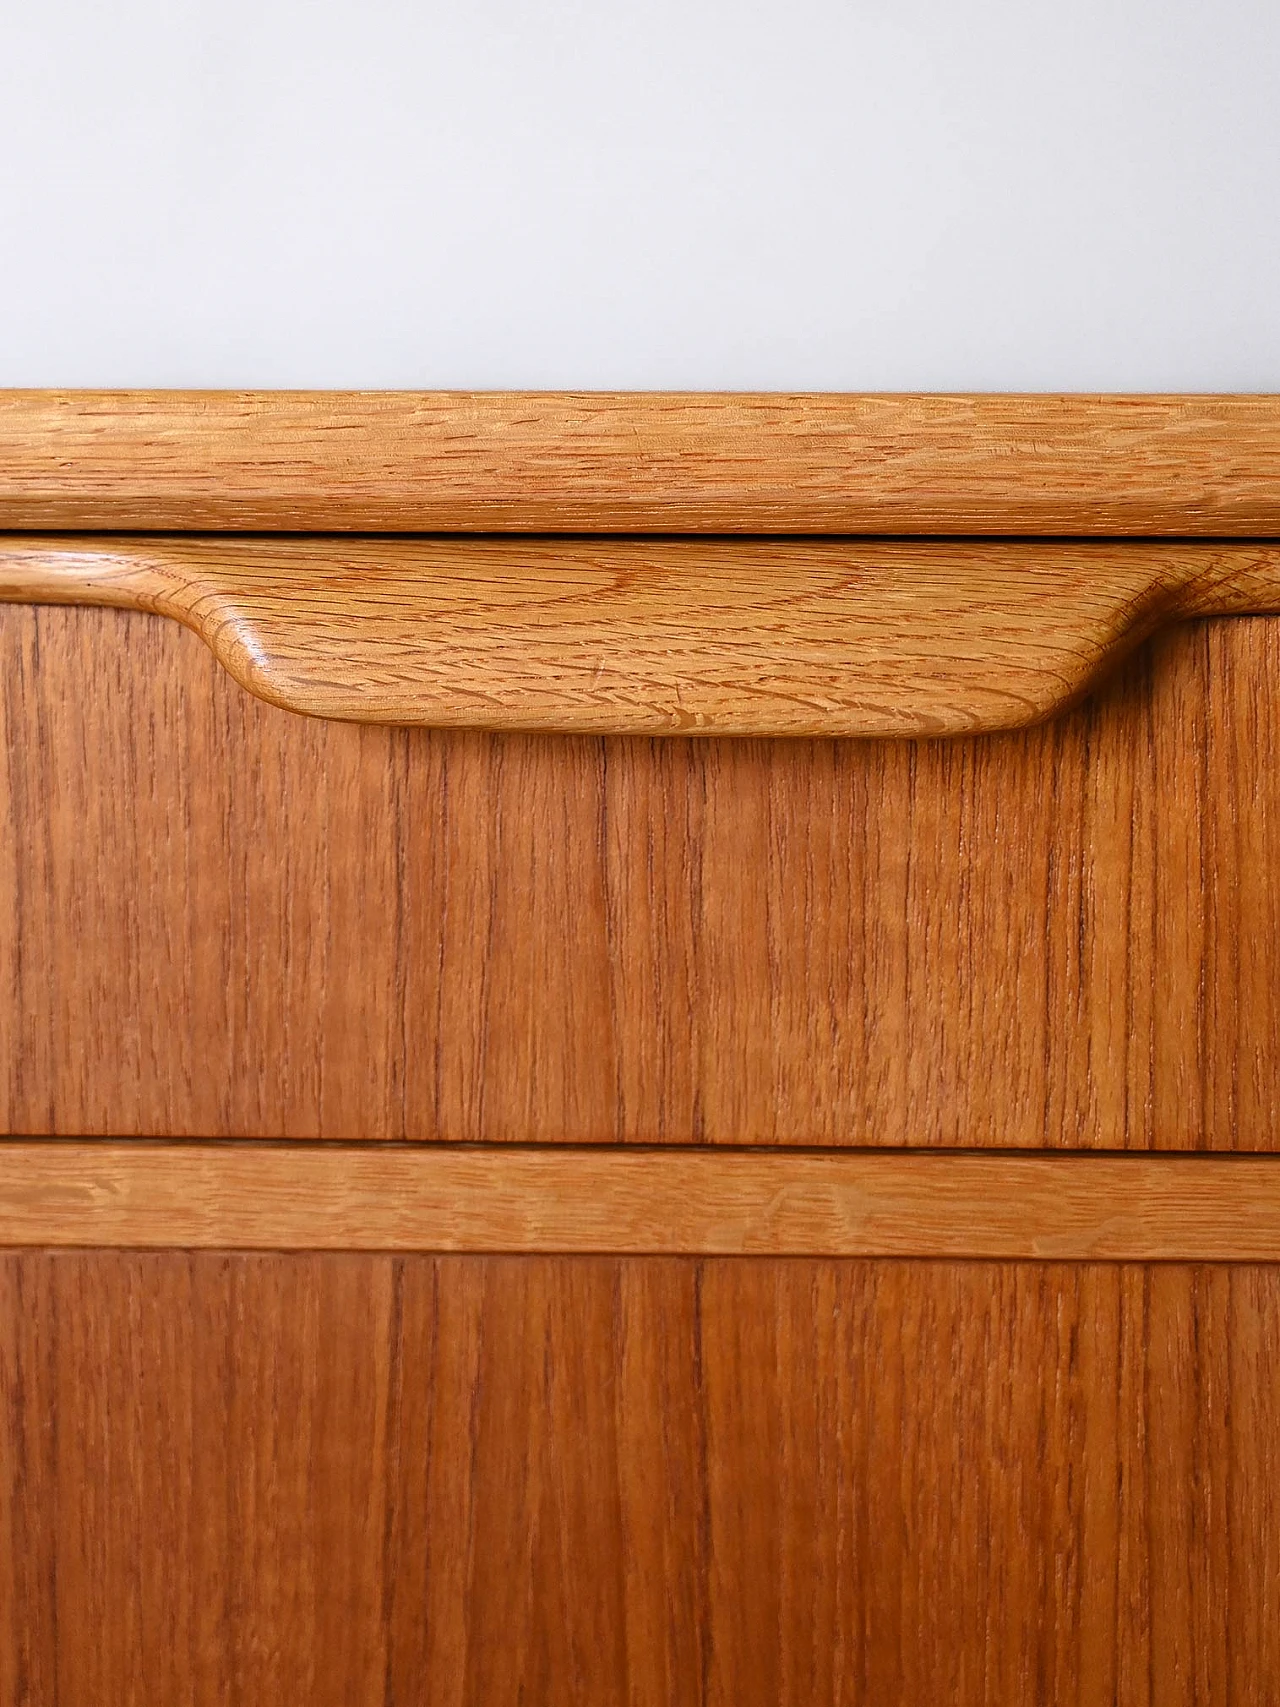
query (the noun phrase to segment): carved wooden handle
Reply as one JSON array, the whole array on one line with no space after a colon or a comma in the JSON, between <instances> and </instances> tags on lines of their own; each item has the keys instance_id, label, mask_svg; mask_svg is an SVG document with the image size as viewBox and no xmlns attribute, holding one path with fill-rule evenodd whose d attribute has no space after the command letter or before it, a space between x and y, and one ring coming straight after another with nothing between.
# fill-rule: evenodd
<instances>
[{"instance_id":1,"label":"carved wooden handle","mask_svg":"<svg viewBox=\"0 0 1280 1707\"><path fill-rule=\"evenodd\" d=\"M421 538L25 535L0 539L0 599L116 606L173 616L197 632L240 683L265 699L298 712L359 721L565 731L779 735L932 735L1008 729L1041 720L1078 698L1120 657L1160 624L1189 615L1280 611L1280 543L1163 541L1018 541L457 536Z\"/></svg>"}]
</instances>

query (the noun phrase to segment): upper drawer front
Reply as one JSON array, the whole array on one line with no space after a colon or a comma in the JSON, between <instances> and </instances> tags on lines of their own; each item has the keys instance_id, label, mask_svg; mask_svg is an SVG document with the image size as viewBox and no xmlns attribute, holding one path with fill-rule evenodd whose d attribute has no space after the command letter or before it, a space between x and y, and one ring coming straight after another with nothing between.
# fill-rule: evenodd
<instances>
[{"instance_id":1,"label":"upper drawer front","mask_svg":"<svg viewBox=\"0 0 1280 1707\"><path fill-rule=\"evenodd\" d=\"M0 610L4 781L0 799L0 1129L8 1133L526 1140L1275 1148L1280 1123L1280 624L1264 619L1192 624L1163 634L1083 707L1029 732L936 742L678 741L393 729L299 718L243 694L192 633L148 614L11 606Z\"/></svg>"}]
</instances>

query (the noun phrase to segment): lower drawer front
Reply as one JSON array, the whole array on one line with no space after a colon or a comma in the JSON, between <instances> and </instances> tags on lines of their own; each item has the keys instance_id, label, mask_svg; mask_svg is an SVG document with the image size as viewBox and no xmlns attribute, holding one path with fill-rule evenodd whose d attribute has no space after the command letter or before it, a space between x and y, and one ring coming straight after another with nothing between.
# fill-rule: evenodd
<instances>
[{"instance_id":1,"label":"lower drawer front","mask_svg":"<svg viewBox=\"0 0 1280 1707\"><path fill-rule=\"evenodd\" d=\"M9 1702L168 1701L730 1703L1247 1703L1271 1701L1280 1667L1280 1507L1274 1478L1280 1427L1280 1269L1220 1266L33 1252L0 1257L0 1699Z\"/></svg>"}]
</instances>

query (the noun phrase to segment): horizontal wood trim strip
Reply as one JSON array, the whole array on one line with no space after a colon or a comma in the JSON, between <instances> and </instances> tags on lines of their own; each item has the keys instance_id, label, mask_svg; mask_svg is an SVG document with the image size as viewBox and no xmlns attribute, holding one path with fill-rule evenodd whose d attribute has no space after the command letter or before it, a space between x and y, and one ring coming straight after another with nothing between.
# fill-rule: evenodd
<instances>
[{"instance_id":1,"label":"horizontal wood trim strip","mask_svg":"<svg viewBox=\"0 0 1280 1707\"><path fill-rule=\"evenodd\" d=\"M1272 396L885 396L820 394L98 392L0 391L0 526L11 529L846 533L1280 535L1280 398Z\"/></svg>"},{"instance_id":2,"label":"horizontal wood trim strip","mask_svg":"<svg viewBox=\"0 0 1280 1707\"><path fill-rule=\"evenodd\" d=\"M697 1150L236 1145L26 1142L0 1143L0 1246L755 1255L1165 1261L1280 1261L1280 1158L1140 1157L845 1152L834 1155Z\"/></svg>"},{"instance_id":3,"label":"horizontal wood trim strip","mask_svg":"<svg viewBox=\"0 0 1280 1707\"><path fill-rule=\"evenodd\" d=\"M194 628L238 681L260 697L299 713L372 722L579 732L855 736L930 735L1002 730L1037 722L1070 704L1155 627L1189 614L1280 611L1280 544L1207 542L782 540L462 537L417 539L59 536L0 536L0 599L112 605L161 613Z\"/></svg>"}]
</instances>

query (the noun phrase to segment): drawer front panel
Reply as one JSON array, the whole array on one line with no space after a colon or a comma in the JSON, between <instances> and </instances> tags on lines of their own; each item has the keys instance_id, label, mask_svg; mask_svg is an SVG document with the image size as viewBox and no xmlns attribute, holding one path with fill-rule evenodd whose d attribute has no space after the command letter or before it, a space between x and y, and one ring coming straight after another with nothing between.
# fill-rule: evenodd
<instances>
[{"instance_id":1,"label":"drawer front panel","mask_svg":"<svg viewBox=\"0 0 1280 1707\"><path fill-rule=\"evenodd\" d=\"M310 1701L756 1703L994 1702L1263 1703L1280 1671L1280 1522L1272 1476L1280 1419L1280 1270L1237 1267L731 1260L32 1253L0 1257L0 1697L7 1701Z\"/></svg>"},{"instance_id":2,"label":"drawer front panel","mask_svg":"<svg viewBox=\"0 0 1280 1707\"><path fill-rule=\"evenodd\" d=\"M452 1140L1277 1149L1280 1140L1280 625L1266 618L1194 623L1159 636L1081 708L1026 733L937 742L709 741L507 735L366 727L304 719L262 704L234 685L192 633L137 612L0 608L4 784L0 799L0 1130L12 1134Z\"/></svg>"}]
</instances>

